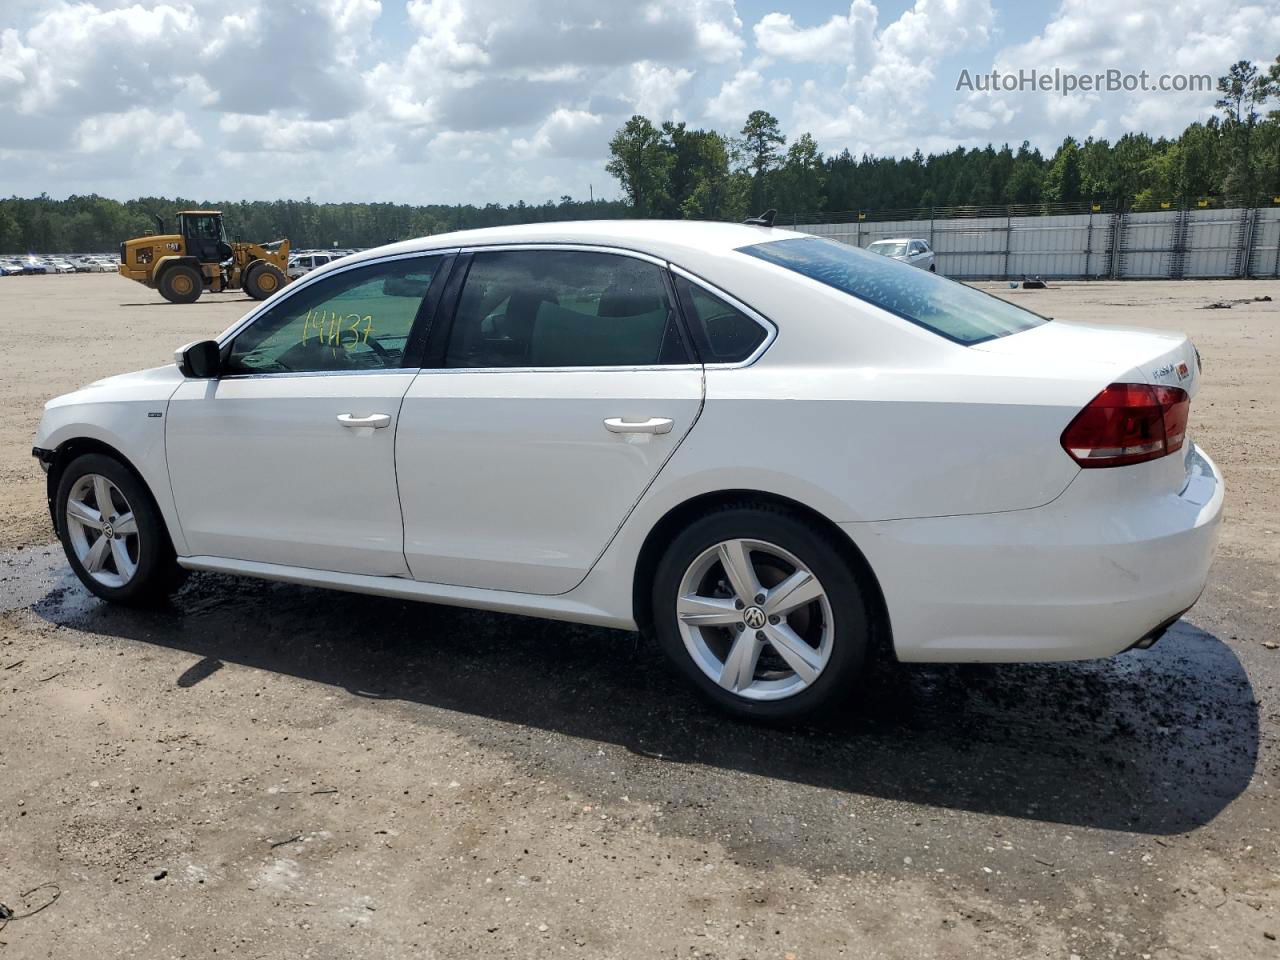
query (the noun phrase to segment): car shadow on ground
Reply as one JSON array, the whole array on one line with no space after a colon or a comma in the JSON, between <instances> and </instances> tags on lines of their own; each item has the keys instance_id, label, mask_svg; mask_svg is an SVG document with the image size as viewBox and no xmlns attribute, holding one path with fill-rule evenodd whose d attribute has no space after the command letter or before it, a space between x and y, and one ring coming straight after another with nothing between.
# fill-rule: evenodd
<instances>
[{"instance_id":1,"label":"car shadow on ground","mask_svg":"<svg viewBox=\"0 0 1280 960\"><path fill-rule=\"evenodd\" d=\"M1229 646L1182 620L1151 651L1134 651L1111 660L1064 664L885 667L856 695L844 720L817 727L774 729L731 721L698 701L653 645L637 635L526 618L210 575L194 575L168 608L138 611L99 603L68 573L60 573L31 609L46 620L92 633L181 650L203 658L172 681L179 687L195 686L229 662L345 689L360 697L400 701L429 721L494 745L569 782L580 775L581 743L557 747L545 738L521 738L486 720L555 732L590 742L620 744L639 759L733 771L850 794L973 812L1151 834L1179 834L1208 822L1245 789L1254 771L1260 741L1257 703L1248 677ZM661 798L672 786L659 777L652 792Z\"/></svg>"}]
</instances>

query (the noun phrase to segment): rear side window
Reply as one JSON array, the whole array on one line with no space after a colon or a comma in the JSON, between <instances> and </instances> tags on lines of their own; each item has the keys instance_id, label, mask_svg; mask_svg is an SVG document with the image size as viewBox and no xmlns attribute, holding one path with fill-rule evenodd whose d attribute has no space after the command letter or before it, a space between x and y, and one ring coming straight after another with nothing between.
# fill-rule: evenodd
<instances>
[{"instance_id":1,"label":"rear side window","mask_svg":"<svg viewBox=\"0 0 1280 960\"><path fill-rule=\"evenodd\" d=\"M633 257L584 251L533 250L480 252L474 255L459 302L446 353L445 366L454 368L642 366L691 363L660 266Z\"/></svg>"},{"instance_id":2,"label":"rear side window","mask_svg":"<svg viewBox=\"0 0 1280 960\"><path fill-rule=\"evenodd\" d=\"M708 290L677 275L675 284L700 357L704 363L728 363L741 362L751 356L768 335L767 330L759 323Z\"/></svg>"},{"instance_id":3,"label":"rear side window","mask_svg":"<svg viewBox=\"0 0 1280 960\"><path fill-rule=\"evenodd\" d=\"M959 344L971 345L1035 327L1047 322L1044 318L965 285L841 243L815 236L774 241L738 248L741 252L786 268L886 310Z\"/></svg>"}]
</instances>

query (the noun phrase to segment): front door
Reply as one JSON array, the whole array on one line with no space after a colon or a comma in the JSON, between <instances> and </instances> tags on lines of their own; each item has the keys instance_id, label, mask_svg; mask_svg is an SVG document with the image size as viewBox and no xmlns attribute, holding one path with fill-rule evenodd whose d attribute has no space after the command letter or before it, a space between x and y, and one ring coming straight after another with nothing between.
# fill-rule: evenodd
<instances>
[{"instance_id":1,"label":"front door","mask_svg":"<svg viewBox=\"0 0 1280 960\"><path fill-rule=\"evenodd\" d=\"M449 336L435 369L424 369L406 393L395 446L408 560L413 577L423 581L542 594L562 593L576 586L697 419L704 395L702 370L689 351L662 266L645 259L597 250L522 250L476 252L470 263Z\"/></svg>"},{"instance_id":2,"label":"front door","mask_svg":"<svg viewBox=\"0 0 1280 960\"><path fill-rule=\"evenodd\" d=\"M441 279L443 256L416 256L357 266L300 286L224 344L224 373L218 380L184 382L169 404L166 449L174 496L191 554L371 575L407 575L394 458L394 440L402 400L417 370L408 345L416 321L426 322Z\"/></svg>"}]
</instances>

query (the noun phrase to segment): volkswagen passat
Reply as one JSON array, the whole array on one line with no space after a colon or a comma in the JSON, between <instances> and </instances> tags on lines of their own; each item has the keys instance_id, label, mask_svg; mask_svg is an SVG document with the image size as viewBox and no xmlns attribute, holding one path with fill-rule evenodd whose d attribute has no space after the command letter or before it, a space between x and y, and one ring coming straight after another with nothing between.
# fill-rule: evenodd
<instances>
[{"instance_id":1,"label":"volkswagen passat","mask_svg":"<svg viewBox=\"0 0 1280 960\"><path fill-rule=\"evenodd\" d=\"M106 379L47 404L34 449L47 471L50 509L71 567L90 590L109 601L138 602L166 595L190 569L649 631L707 697L742 715L789 718L838 703L878 645L905 661L1039 661L1107 656L1150 641L1197 600L1206 580L1223 505L1223 482L1213 463L1185 434L1200 374L1197 352L1184 336L1053 322L968 287L837 242L761 226L677 222L538 224L444 235L371 250L318 269L264 302L219 337L180 349L173 365Z\"/></svg>"}]
</instances>

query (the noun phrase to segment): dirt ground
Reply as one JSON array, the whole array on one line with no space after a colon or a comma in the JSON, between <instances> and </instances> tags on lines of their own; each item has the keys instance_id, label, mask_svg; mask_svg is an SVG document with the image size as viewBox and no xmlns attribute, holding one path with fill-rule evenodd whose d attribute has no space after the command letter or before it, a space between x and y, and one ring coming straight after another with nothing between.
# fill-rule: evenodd
<instances>
[{"instance_id":1,"label":"dirt ground","mask_svg":"<svg viewBox=\"0 0 1280 960\"><path fill-rule=\"evenodd\" d=\"M167 609L143 612L100 605L69 574L49 528L42 476L28 452L44 400L102 376L168 361L176 345L218 333L252 305L228 294L177 307L114 275L0 278L0 321L7 335L0 365L0 506L7 521L0 529L0 901L20 914L61 896L38 914L0 924L0 958L592 957L1181 958L1280 957L1280 657L1277 606L1280 542L1280 282L1069 283L1046 292L988 288L1057 318L1187 330L1204 356L1205 384L1192 409L1192 434L1227 474L1228 520L1206 596L1154 649L1099 662L1038 666L888 668L841 725L780 731L729 722L698 704L650 646L631 634L197 574ZM1207 304L1266 295L1274 300L1206 310Z\"/></svg>"}]
</instances>

